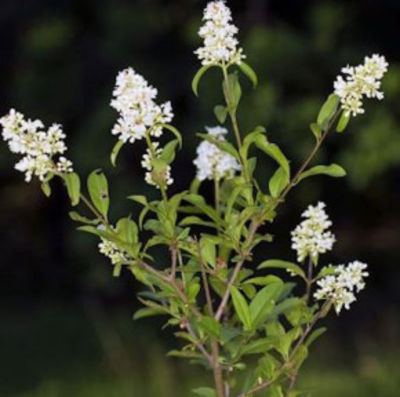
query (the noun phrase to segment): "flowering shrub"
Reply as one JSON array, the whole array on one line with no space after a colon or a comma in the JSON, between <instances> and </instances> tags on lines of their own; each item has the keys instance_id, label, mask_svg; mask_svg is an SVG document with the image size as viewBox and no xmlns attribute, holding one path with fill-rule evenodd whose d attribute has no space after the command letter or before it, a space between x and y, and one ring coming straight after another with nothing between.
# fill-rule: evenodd
<instances>
[{"instance_id":1,"label":"flowering shrub","mask_svg":"<svg viewBox=\"0 0 400 397\"><path fill-rule=\"evenodd\" d=\"M131 67L118 73L111 105L120 115L110 132L118 138L111 152L111 162L115 167L118 154L124 145L144 140L148 146L141 163L145 171L145 181L159 190L160 198L152 201L140 194L127 197L143 207L137 220L125 217L116 221L109 219L110 201L107 178L101 170L94 170L87 179L88 197L83 191L80 178L73 170L72 162L63 156L66 150L65 135L56 123L46 131L41 120L31 120L14 110L0 119L3 137L12 152L22 156L14 168L24 173L27 183L37 176L45 194L51 196L50 184L56 176L63 181L73 207L81 205L87 209L70 212L70 217L81 225L77 228L100 238L99 251L109 259L116 277L124 268L143 284L145 290L138 294L143 307L135 314L135 318L159 315L166 316L166 323L184 343L180 349L172 351L170 355L185 358L212 371L215 386L196 388L193 393L206 397L253 396L260 392L273 397L302 395L295 387L299 371L308 354L310 346L325 330L316 326L333 309L338 315L343 308L348 309L365 285L367 265L357 260L346 265L325 265L320 257L333 248L336 236L329 230L332 225L322 202L308 207L302 215L303 221L292 231L292 248L296 253L286 260L267 258L260 263L254 263L252 253L257 245L272 243L272 236L261 227L274 221L278 208L292 189L305 178L322 174L340 178L347 173L337 164L310 166L316 153L331 131L344 132L351 118L363 112L363 97L382 99L383 93L379 89L388 65L383 56L366 57L363 65L344 68L334 84L334 91L320 109L317 120L309 126L315 138L314 148L296 172L277 144L270 142L264 126L255 126L253 130L243 135L236 116L242 95L240 76L248 77L255 87L258 77L248 64L236 38L238 30L232 23L231 11L222 0L208 3L204 13L204 24L198 32L204 43L195 53L202 65L191 83L196 96L200 81L209 68L221 70L224 104L215 106L214 113L220 125L204 129L194 162L198 171L188 190L171 195L167 189L173 182L171 165L182 142L181 133L171 124L173 116L171 103L156 104L157 90ZM253 174L258 160L251 154L254 147L274 162L276 169L269 179L268 191L263 190ZM152 254L154 246L163 246L170 258L169 267L161 268L154 260ZM213 182L215 201L209 204L200 192L201 184ZM229 139L228 119L233 132L234 142ZM285 269L285 277L275 269ZM165 143L164 134L172 138Z\"/></svg>"}]
</instances>

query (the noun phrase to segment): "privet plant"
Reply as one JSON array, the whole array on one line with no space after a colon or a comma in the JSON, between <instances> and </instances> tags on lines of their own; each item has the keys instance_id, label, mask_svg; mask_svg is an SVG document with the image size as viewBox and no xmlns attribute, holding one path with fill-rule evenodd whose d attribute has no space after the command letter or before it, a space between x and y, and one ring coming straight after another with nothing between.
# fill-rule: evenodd
<instances>
[{"instance_id":1,"label":"privet plant","mask_svg":"<svg viewBox=\"0 0 400 397\"><path fill-rule=\"evenodd\" d=\"M203 397L292 396L302 395L296 386L299 371L308 354L311 343L326 330L318 324L332 309L338 314L356 300L356 294L365 287L366 265L359 261L333 266L322 261L321 255L332 249L336 238L330 230L331 223L322 202L309 206L302 215L303 220L292 232L292 248L297 256L289 254L283 259L266 258L260 263L254 263L252 253L258 245L271 243L273 237L263 231L262 226L273 222L281 205L291 190L304 179L321 174L337 177L345 176L343 168L336 164L311 166L314 156L332 130L342 133L351 118L363 113L363 97L382 99L381 80L388 66L384 57L377 55L365 58L364 63L356 67L346 66L334 84L334 91L322 106L316 121L309 125L316 141L313 150L296 172L277 144L270 142L265 127L255 126L253 131L242 131L236 116L242 95L239 77L244 76L257 86L257 79L235 37L238 30L232 23L231 11L222 0L207 4L199 34L205 42L195 53L202 65L191 83L196 96L200 80L209 68L217 68L221 73L224 103L213 108L219 126L204 128L194 163L198 172L188 190L171 195L168 188L173 183L171 165L182 142L181 133L172 125L173 115L171 103L156 104L157 90L131 67L118 73L111 106L120 114L111 132L118 139L110 155L113 166L122 147L143 139L148 147L142 159L146 182L158 189L160 198L152 201L136 192L128 198L143 207L137 221L128 216L115 221L109 218L109 194L107 178L101 170L95 170L87 177L87 196L71 161L65 157L65 136L60 125L54 124L47 130L40 120L31 120L13 109L0 120L3 138L12 152L23 156L14 168L24 173L26 182L37 176L46 197L51 195L50 182L59 177L64 183L73 207L82 206L81 210L70 212L70 218L82 225L77 228L99 237L99 251L109 259L116 278L124 268L143 284L144 288L137 296L144 307L135 314L135 318L159 315L166 316L166 324L183 343L181 349L172 351L170 355L184 358L213 372L214 386L195 388L194 393ZM270 159L277 169L269 178L268 190L262 189L253 174L258 160L250 154L255 149ZM170 259L166 268L155 262L152 255L154 246L162 246ZM215 199L208 203L201 193L201 184L213 184Z\"/></svg>"}]
</instances>

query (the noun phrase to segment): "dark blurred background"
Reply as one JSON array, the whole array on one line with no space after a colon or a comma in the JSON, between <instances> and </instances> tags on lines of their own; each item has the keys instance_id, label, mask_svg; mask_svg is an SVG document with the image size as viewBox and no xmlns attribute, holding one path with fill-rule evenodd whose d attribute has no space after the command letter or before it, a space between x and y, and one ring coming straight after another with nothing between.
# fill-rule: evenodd
<instances>
[{"instance_id":1,"label":"dark blurred background","mask_svg":"<svg viewBox=\"0 0 400 397\"><path fill-rule=\"evenodd\" d=\"M367 101L366 114L353 119L345 135L333 134L319 155L321 163L338 162L348 170L348 178L338 180L323 178L309 179L288 197L286 210L281 209L275 226L276 242L262 251L264 258L278 255L291 261L295 258L290 249L289 231L296 226L304 206L322 199L327 203L338 241L333 254L326 257L327 262L341 263L356 259L370 263L371 279L350 312L326 320L330 332L317 344L300 382L316 396L398 396L400 388L399 304L400 216L400 44L398 37L400 4L397 0L331 1L287 1L250 0L229 2L240 30L240 41L261 82L256 91L243 79L245 93L239 116L244 132L259 124L266 126L270 139L280 144L296 167L314 142L307 125L314 120L324 97L332 91L332 84L342 65L361 63L364 56L377 52L386 56L391 68L384 80L385 101ZM37 183L26 184L13 167L16 159L2 143L0 153L0 273L0 396L50 397L79 396L157 397L188 396L191 386L207 384L199 370L163 355L175 344L167 332L160 331L160 320L133 321L130 317L138 306L135 294L140 288L127 273L112 279L110 266L97 250L96 239L74 230L75 225L68 219L68 201L62 187L55 184L50 201L43 196ZM108 105L117 71L131 65L159 89L159 101L171 99L176 115L173 123L183 132L185 146L173 168L175 183L170 191L185 189L195 172L192 161L197 143L195 132L216 123L211 108L222 101L218 74L211 72L200 82L201 99L196 99L189 88L192 77L199 65L192 51L201 44L196 34L206 1L107 0L2 0L0 4L0 105L1 115L13 106L31 118L40 118L47 124L60 121L68 135L69 156L83 177L99 166L110 176L113 218L138 211L134 205L123 198L143 191L155 195L144 182L140 166L141 144L125 147L120 155L118 169L112 169L107 158L116 138L109 133L117 115ZM259 177L266 184L271 164L260 162Z\"/></svg>"}]
</instances>

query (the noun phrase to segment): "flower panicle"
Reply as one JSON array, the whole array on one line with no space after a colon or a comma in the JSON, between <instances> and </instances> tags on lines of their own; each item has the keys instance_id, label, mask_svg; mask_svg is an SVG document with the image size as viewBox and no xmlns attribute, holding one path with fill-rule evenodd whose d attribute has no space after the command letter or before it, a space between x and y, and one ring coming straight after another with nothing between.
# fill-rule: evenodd
<instances>
[{"instance_id":1,"label":"flower panicle","mask_svg":"<svg viewBox=\"0 0 400 397\"><path fill-rule=\"evenodd\" d=\"M365 278L369 276L369 274L366 270L368 265L357 260L346 265L340 265L335 268L333 275L326 276L317 282L318 288L313 297L318 300L324 300L331 301L333 304L338 315L344 306L345 310L349 310L351 304L356 301L356 294L365 288Z\"/></svg>"},{"instance_id":2,"label":"flower panicle","mask_svg":"<svg viewBox=\"0 0 400 397\"><path fill-rule=\"evenodd\" d=\"M301 217L305 218L292 232L292 249L296 251L298 261L303 262L308 257L315 262L317 261L319 255L331 250L336 240L334 234L328 229L333 225L325 211L326 204L322 202L318 202L315 206L310 205L303 213Z\"/></svg>"},{"instance_id":3,"label":"flower panicle","mask_svg":"<svg viewBox=\"0 0 400 397\"><path fill-rule=\"evenodd\" d=\"M346 115L351 115L354 117L365 112L363 105L363 97L376 98L381 101L384 97L384 93L380 91L382 78L388 69L388 63L384 57L374 53L371 57L365 57L363 64L356 66L349 66L343 67L341 71L344 76L338 75L334 83L334 93L339 96L342 108Z\"/></svg>"},{"instance_id":4,"label":"flower panicle","mask_svg":"<svg viewBox=\"0 0 400 397\"><path fill-rule=\"evenodd\" d=\"M204 140L199 145L197 149L197 156L193 162L197 169L197 179L203 181L207 179L212 180L219 180L225 178L229 179L233 177L236 172L241 170L241 167L237 160L231 155L223 151L216 145L208 141ZM207 133L214 138L221 141L226 141L224 136L228 133L227 129L220 126L214 127L206 127Z\"/></svg>"},{"instance_id":5,"label":"flower panicle","mask_svg":"<svg viewBox=\"0 0 400 397\"><path fill-rule=\"evenodd\" d=\"M117 136L122 141L132 143L145 137L148 130L151 136L159 138L163 133L162 124L171 122L174 116L171 103L168 101L159 105L155 101L158 93L157 89L153 87L139 74L132 68L127 68L118 73L112 99L110 105L119 113L119 117L112 129L112 134Z\"/></svg>"},{"instance_id":6,"label":"flower panicle","mask_svg":"<svg viewBox=\"0 0 400 397\"><path fill-rule=\"evenodd\" d=\"M142 167L146 170L145 175L145 181L150 185L152 185L160 189L160 184L155 179L153 174L154 170L154 167L152 163L153 159L157 159L162 154L162 150L159 146L159 142L152 142L153 149L147 148L146 152L143 155L141 163ZM161 175L161 179L166 186L173 184L174 181L171 175L171 165L166 165L162 171L163 175Z\"/></svg>"},{"instance_id":7,"label":"flower panicle","mask_svg":"<svg viewBox=\"0 0 400 397\"><path fill-rule=\"evenodd\" d=\"M45 180L48 174L53 172L63 174L73 172L73 163L63 155L67 149L65 142L66 135L59 124L53 124L46 130L42 121L37 119L36 120L26 119L24 115L12 108L8 114L0 118L0 124L2 128L2 134L3 140L7 142L11 152L22 155L22 158L15 164L15 169L21 172L25 173L25 181L30 182L33 176L38 177L41 182Z\"/></svg>"},{"instance_id":8,"label":"flower panicle","mask_svg":"<svg viewBox=\"0 0 400 397\"><path fill-rule=\"evenodd\" d=\"M199 36L203 39L203 46L197 49L195 53L203 65L210 65L214 64L222 66L228 66L232 64L240 64L245 57L242 48L238 47L239 43L235 36L238 32L238 28L232 24L232 18L231 11L226 5L224 1L213 1L208 3L204 11L203 19L205 22L198 31Z\"/></svg>"}]
</instances>

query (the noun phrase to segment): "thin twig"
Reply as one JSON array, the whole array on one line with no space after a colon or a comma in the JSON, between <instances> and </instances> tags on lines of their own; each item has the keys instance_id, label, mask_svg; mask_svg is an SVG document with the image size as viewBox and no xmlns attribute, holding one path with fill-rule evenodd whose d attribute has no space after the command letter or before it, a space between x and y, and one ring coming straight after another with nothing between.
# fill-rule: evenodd
<instances>
[{"instance_id":1,"label":"thin twig","mask_svg":"<svg viewBox=\"0 0 400 397\"><path fill-rule=\"evenodd\" d=\"M196 239L195 239L198 251L199 261L201 272L204 290L208 309L210 316L213 316L214 314L212 303L211 293L210 290L206 272L205 264L202 256L200 243L199 242L196 237Z\"/></svg>"},{"instance_id":2,"label":"thin twig","mask_svg":"<svg viewBox=\"0 0 400 397\"><path fill-rule=\"evenodd\" d=\"M238 262L235 267L231 277L228 282L226 290L219 306L215 315L215 318L218 322L221 318L227 303L230 296L230 292L231 288L235 282L244 263L249 252L248 248L243 255L243 259ZM258 228L260 225L260 223L254 220L253 221L250 227L248 236L246 240L246 245L250 245Z\"/></svg>"},{"instance_id":3,"label":"thin twig","mask_svg":"<svg viewBox=\"0 0 400 397\"><path fill-rule=\"evenodd\" d=\"M183 324L187 330L188 332L194 340L194 343L198 349L206 358L211 366L213 366L213 360L212 356L206 349L201 341L200 341L192 328L188 319L183 320Z\"/></svg>"},{"instance_id":4,"label":"thin twig","mask_svg":"<svg viewBox=\"0 0 400 397\"><path fill-rule=\"evenodd\" d=\"M306 295L305 297L307 305L310 299L312 283L313 283L313 263L311 258L309 258L308 268L306 284Z\"/></svg>"},{"instance_id":5,"label":"thin twig","mask_svg":"<svg viewBox=\"0 0 400 397\"><path fill-rule=\"evenodd\" d=\"M305 329L297 342L288 359L285 363L281 366L280 371L281 372L286 368L290 366L290 363L293 359L298 350L317 322L321 317L324 312L326 307L331 303L328 301L323 304L321 308L315 316L313 320ZM251 394L262 390L270 386L277 378L273 380L267 380L263 382L257 386L251 389L246 392L240 394L236 397L244 397L249 394ZM294 380L293 388L296 381ZM297 374L295 374L296 378L297 380Z\"/></svg>"},{"instance_id":6,"label":"thin twig","mask_svg":"<svg viewBox=\"0 0 400 397\"><path fill-rule=\"evenodd\" d=\"M171 272L170 276L171 280L175 280L176 276L177 264L177 247L176 243L172 243L170 246L171 260Z\"/></svg>"}]
</instances>

